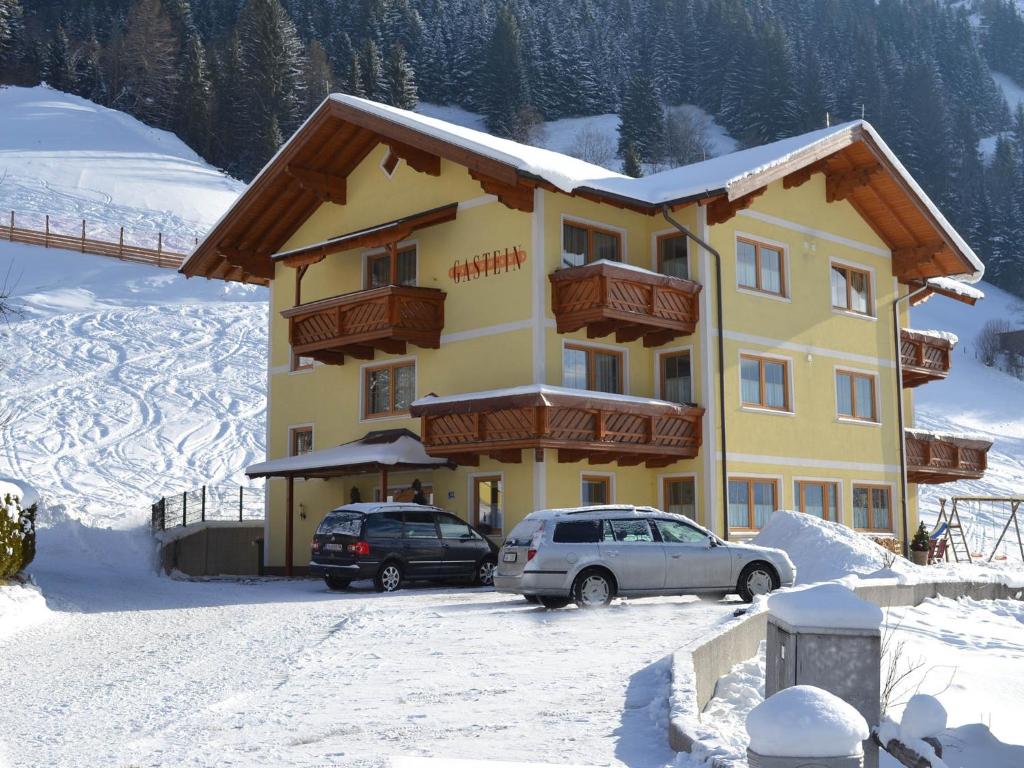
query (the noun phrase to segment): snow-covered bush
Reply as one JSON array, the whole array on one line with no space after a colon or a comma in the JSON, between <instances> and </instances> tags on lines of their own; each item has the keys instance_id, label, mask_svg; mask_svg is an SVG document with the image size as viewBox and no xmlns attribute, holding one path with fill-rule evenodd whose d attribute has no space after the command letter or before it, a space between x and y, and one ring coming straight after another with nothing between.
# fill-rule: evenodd
<instances>
[{"instance_id":1,"label":"snow-covered bush","mask_svg":"<svg viewBox=\"0 0 1024 768\"><path fill-rule=\"evenodd\" d=\"M34 558L36 549L35 532L36 503L24 510L17 496L6 494L0 501L0 578L10 578L28 566Z\"/></svg>"}]
</instances>

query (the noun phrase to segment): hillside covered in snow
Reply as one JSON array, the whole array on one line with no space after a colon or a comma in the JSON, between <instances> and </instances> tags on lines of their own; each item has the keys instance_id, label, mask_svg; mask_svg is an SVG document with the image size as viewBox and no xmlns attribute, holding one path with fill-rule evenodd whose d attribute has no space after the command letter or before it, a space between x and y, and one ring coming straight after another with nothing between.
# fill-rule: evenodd
<instances>
[{"instance_id":1,"label":"hillside covered in snow","mask_svg":"<svg viewBox=\"0 0 1024 768\"><path fill-rule=\"evenodd\" d=\"M185 279L172 270L119 262L115 259L0 241L0 283L6 284L16 314L0 326L0 474L24 477L43 491L49 506L60 505L82 522L131 527L144 519L152 498L236 475L241 467L264 455L266 291L256 287ZM174 135L147 127L133 118L66 94L41 88L0 88L0 207L17 210L19 219L50 214L52 223L87 218L91 236L117 238L121 226L138 238L164 230L185 245L208 228L237 195L243 185L204 163Z\"/></svg>"}]
</instances>

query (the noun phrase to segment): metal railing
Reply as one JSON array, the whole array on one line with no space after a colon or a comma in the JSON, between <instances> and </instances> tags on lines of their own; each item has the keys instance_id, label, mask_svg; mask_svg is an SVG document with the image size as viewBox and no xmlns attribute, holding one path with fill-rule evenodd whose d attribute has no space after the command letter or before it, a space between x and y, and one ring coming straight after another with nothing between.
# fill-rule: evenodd
<instances>
[{"instance_id":1,"label":"metal railing","mask_svg":"<svg viewBox=\"0 0 1024 768\"><path fill-rule=\"evenodd\" d=\"M209 521L262 521L264 517L265 486L244 486L225 483L214 485L205 485L200 488L162 497L151 505L151 527L154 532L180 526L187 526Z\"/></svg>"}]
</instances>

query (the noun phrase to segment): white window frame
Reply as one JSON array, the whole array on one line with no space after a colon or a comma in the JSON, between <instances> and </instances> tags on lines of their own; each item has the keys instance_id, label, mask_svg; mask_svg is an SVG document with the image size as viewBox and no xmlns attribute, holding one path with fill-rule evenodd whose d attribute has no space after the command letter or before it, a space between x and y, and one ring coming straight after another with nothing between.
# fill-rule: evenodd
<instances>
[{"instance_id":1,"label":"white window frame","mask_svg":"<svg viewBox=\"0 0 1024 768\"><path fill-rule=\"evenodd\" d=\"M583 483L585 477L600 477L609 479L609 489L610 497L606 503L615 505L617 496L616 487L616 475L614 472L592 471L586 469L580 471L579 476L578 489L580 492L580 506L583 506L587 503L583 501Z\"/></svg>"},{"instance_id":2,"label":"white window frame","mask_svg":"<svg viewBox=\"0 0 1024 768\"><path fill-rule=\"evenodd\" d=\"M295 455L291 453L293 444L293 432L296 430L310 429L312 447L311 452L315 450L316 431L314 422L307 422L288 425L286 433L286 437L287 441L286 446L285 456L290 458Z\"/></svg>"},{"instance_id":3,"label":"white window frame","mask_svg":"<svg viewBox=\"0 0 1024 768\"><path fill-rule=\"evenodd\" d=\"M667 503L665 497L664 490L665 482L672 480L692 480L694 487L694 505L695 513L699 514L702 510L700 489L698 479L698 474L695 472L672 472L657 475L658 497L658 509L662 511L667 511ZM699 520L694 521L700 524ZM710 531L710 526L706 526Z\"/></svg>"},{"instance_id":4,"label":"white window frame","mask_svg":"<svg viewBox=\"0 0 1024 768\"><path fill-rule=\"evenodd\" d=\"M358 423L379 423L392 421L407 420L414 418L408 414L400 415L371 417L367 418L365 408L365 394L366 388L365 377L367 368L377 368L383 365L398 365L408 362L412 362L415 369L415 395L414 400L420 398L420 381L418 361L416 354L407 356L367 361L360 365L358 384L359 388L358 405Z\"/></svg>"},{"instance_id":5,"label":"white window frame","mask_svg":"<svg viewBox=\"0 0 1024 768\"><path fill-rule=\"evenodd\" d=\"M620 259L619 263L628 264L628 230L624 227L569 214L561 213L558 234L558 254L559 266L561 264L564 242L564 224L576 224L615 232L620 235Z\"/></svg>"},{"instance_id":6,"label":"white window frame","mask_svg":"<svg viewBox=\"0 0 1024 768\"><path fill-rule=\"evenodd\" d=\"M728 472L727 479L727 484L731 484L732 480L744 480L748 479L759 480L775 480L778 491L778 497L776 501L776 509L772 512L787 510L785 481L784 476L779 474L744 472ZM729 529L730 535L734 534L743 537L752 537L757 535L762 529L733 528L730 524ZM724 500L725 514L727 521L728 515L729 498L727 494Z\"/></svg>"},{"instance_id":7,"label":"white window frame","mask_svg":"<svg viewBox=\"0 0 1024 768\"><path fill-rule=\"evenodd\" d=\"M737 292L744 294L787 303L792 303L793 286L791 281L790 266L790 249L788 244L745 231L735 230L733 234L733 258L734 282ZM743 286L739 282L738 257L738 242L741 239L751 240L764 245L779 249L782 255L782 278L785 291L783 295L780 295Z\"/></svg>"},{"instance_id":8,"label":"white window frame","mask_svg":"<svg viewBox=\"0 0 1024 768\"><path fill-rule=\"evenodd\" d=\"M794 511L801 511L799 508L799 497L796 493L795 485L799 482L808 483L833 483L837 485L837 508L836 510L837 518L836 522L844 524L845 506L845 500L844 496L845 492L844 482L841 478L833 477L806 476L802 475L794 475L791 479L793 487L792 492L794 493L792 506Z\"/></svg>"},{"instance_id":9,"label":"white window frame","mask_svg":"<svg viewBox=\"0 0 1024 768\"><path fill-rule=\"evenodd\" d=\"M741 411L760 414L768 414L791 417L796 415L795 410L795 378L794 359L788 356L742 348L737 353L737 368L738 400ZM743 398L742 360L744 356L754 357L783 362L786 364L788 397L788 409L783 410L745 404Z\"/></svg>"},{"instance_id":10,"label":"white window frame","mask_svg":"<svg viewBox=\"0 0 1024 768\"><path fill-rule=\"evenodd\" d=\"M897 506L900 502L897 496L896 483L883 480L874 480L857 478L850 481L850 522L849 527L851 531L873 538L878 537L898 538L900 534L900 527L902 523L897 514ZM890 530L884 530L860 529L856 527L854 517L855 511L852 499L853 488L858 485L889 488L890 514L892 525Z\"/></svg>"},{"instance_id":11,"label":"white window frame","mask_svg":"<svg viewBox=\"0 0 1024 768\"><path fill-rule=\"evenodd\" d=\"M828 301L833 314L857 319L877 322L877 282L877 277L875 268L865 264L844 258L830 257L829 262L828 285ZM836 307L832 304L831 289L831 275L833 266L841 267L867 273L869 282L869 303L868 314L863 314L850 310Z\"/></svg>"},{"instance_id":12,"label":"white window frame","mask_svg":"<svg viewBox=\"0 0 1024 768\"><path fill-rule=\"evenodd\" d=\"M881 389L879 372L841 364L834 364L832 374L833 404L834 419L836 423L857 425L878 428L882 426L883 422L882 416ZM872 377L874 381L873 394L875 401L873 405L877 420L873 421L848 417L840 415L838 408L838 396L837 375L841 372L845 372Z\"/></svg>"}]
</instances>

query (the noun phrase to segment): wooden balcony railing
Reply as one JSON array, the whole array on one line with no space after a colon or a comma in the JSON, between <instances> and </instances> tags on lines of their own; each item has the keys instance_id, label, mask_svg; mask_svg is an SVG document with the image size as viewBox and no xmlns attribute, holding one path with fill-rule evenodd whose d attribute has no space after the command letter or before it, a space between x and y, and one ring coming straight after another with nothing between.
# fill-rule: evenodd
<instances>
[{"instance_id":1,"label":"wooden balcony railing","mask_svg":"<svg viewBox=\"0 0 1024 768\"><path fill-rule=\"evenodd\" d=\"M943 379L948 376L951 364L953 342L949 339L904 328L901 331L902 382L904 388L913 388L929 382Z\"/></svg>"},{"instance_id":2,"label":"wooden balcony railing","mask_svg":"<svg viewBox=\"0 0 1024 768\"><path fill-rule=\"evenodd\" d=\"M593 463L617 463L621 466L644 464L649 467L663 467L680 460L696 457L701 443L701 421L705 409L694 406L552 387L535 386L447 397L429 397L412 404L411 415L421 417L421 439L428 455L447 458L459 464L476 465L484 454L502 462L520 463L522 449L557 449L559 462L574 462L586 459Z\"/></svg>"},{"instance_id":3,"label":"wooden balcony railing","mask_svg":"<svg viewBox=\"0 0 1024 768\"><path fill-rule=\"evenodd\" d=\"M405 354L407 342L425 348L438 348L444 323L445 292L431 288L393 285L346 294L297 306L280 313L289 320L289 338L294 354L312 358L328 364L343 364L345 356L361 359L373 359L377 350L393 354Z\"/></svg>"},{"instance_id":4,"label":"wooden balcony railing","mask_svg":"<svg viewBox=\"0 0 1024 768\"><path fill-rule=\"evenodd\" d=\"M590 338L606 336L614 332L619 343L642 339L646 347L658 346L678 337L692 334L699 319L699 296L702 286L692 281L667 276L609 261L599 261L587 265L559 270L549 275L552 289L552 309L559 333L573 332L585 327Z\"/></svg>"},{"instance_id":5,"label":"wooden balcony railing","mask_svg":"<svg viewBox=\"0 0 1024 768\"><path fill-rule=\"evenodd\" d=\"M909 429L905 433L907 461L907 477L909 482L928 484L935 484L981 478L987 468L987 453L993 442L949 435L942 435Z\"/></svg>"}]
</instances>

